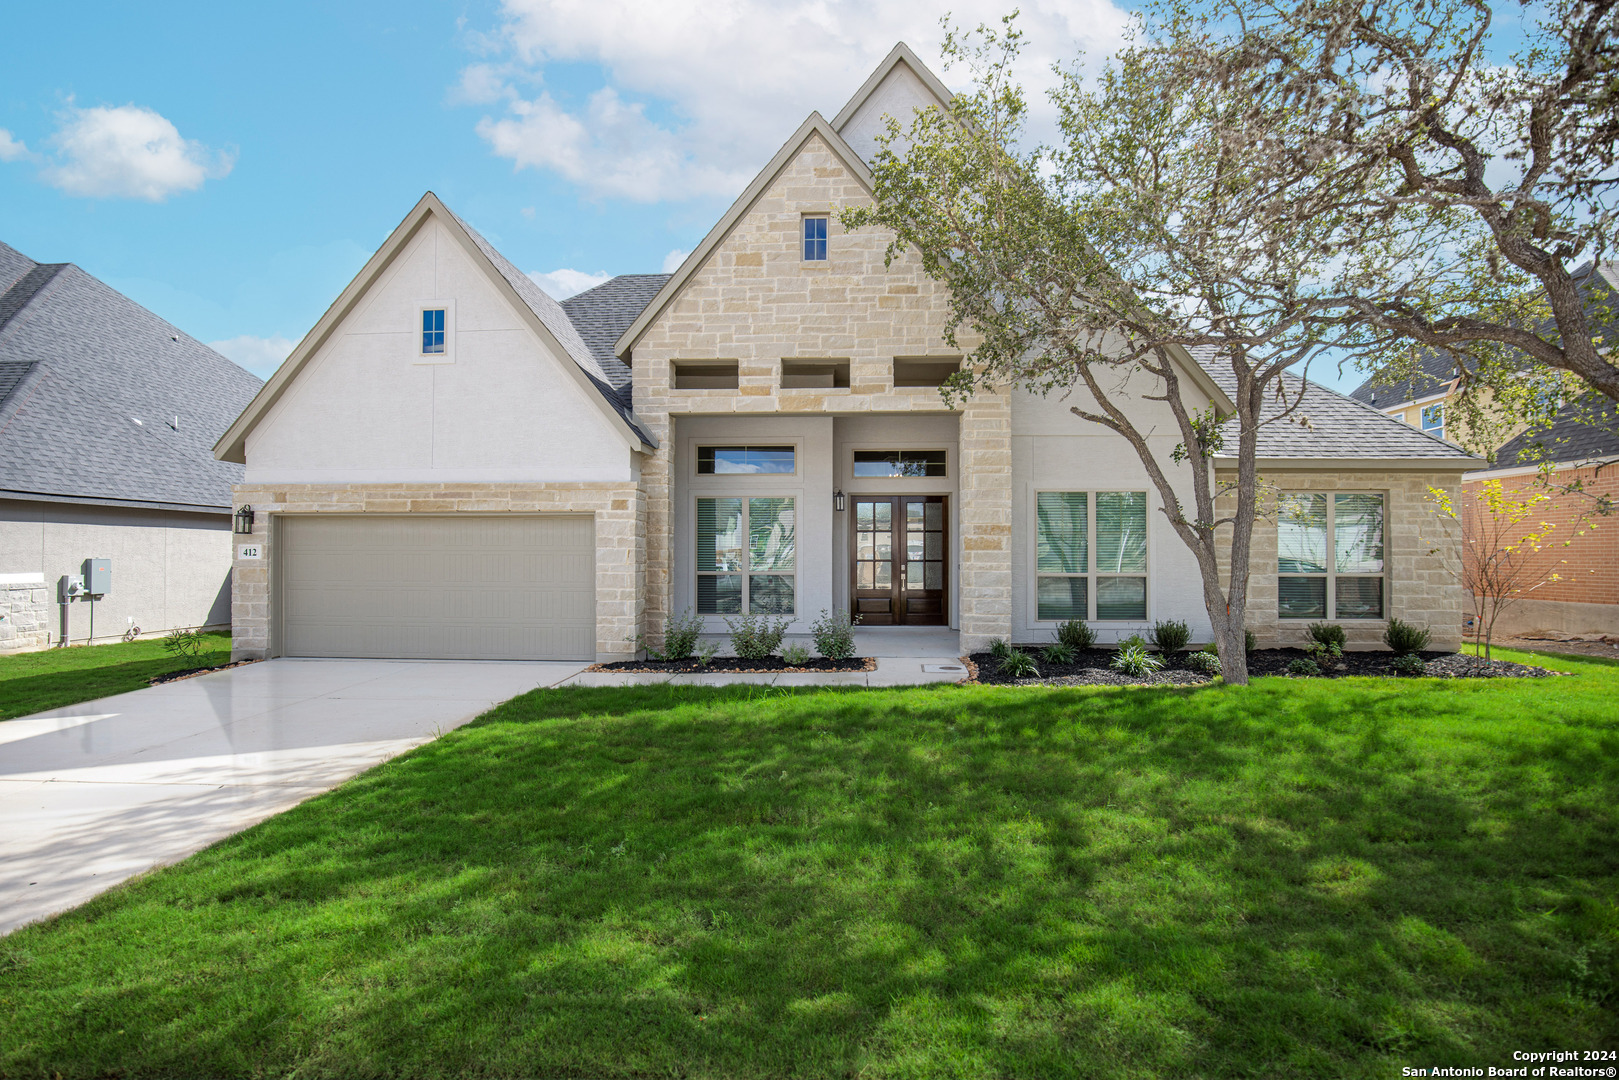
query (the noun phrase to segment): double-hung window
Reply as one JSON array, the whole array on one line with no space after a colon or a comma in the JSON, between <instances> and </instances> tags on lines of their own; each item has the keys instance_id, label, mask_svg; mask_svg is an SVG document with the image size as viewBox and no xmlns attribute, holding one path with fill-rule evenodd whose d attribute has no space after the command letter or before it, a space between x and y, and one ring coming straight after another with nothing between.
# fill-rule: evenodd
<instances>
[{"instance_id":1,"label":"double-hung window","mask_svg":"<svg viewBox=\"0 0 1619 1080\"><path fill-rule=\"evenodd\" d=\"M807 262L827 260L828 217L824 215L807 215L802 218L803 242L803 260Z\"/></svg>"},{"instance_id":2,"label":"double-hung window","mask_svg":"<svg viewBox=\"0 0 1619 1080\"><path fill-rule=\"evenodd\" d=\"M1278 519L1278 615L1285 619L1383 619L1386 588L1384 546L1385 496L1372 493L1291 493L1280 496Z\"/></svg>"},{"instance_id":3,"label":"double-hung window","mask_svg":"<svg viewBox=\"0 0 1619 1080\"><path fill-rule=\"evenodd\" d=\"M1440 402L1422 408L1420 418L1422 430L1441 439L1445 438L1445 408L1444 403Z\"/></svg>"},{"instance_id":4,"label":"double-hung window","mask_svg":"<svg viewBox=\"0 0 1619 1080\"><path fill-rule=\"evenodd\" d=\"M1036 617L1038 621L1094 620L1099 621L1142 621L1146 619L1146 492L1047 492L1036 493Z\"/></svg>"},{"instance_id":5,"label":"double-hung window","mask_svg":"<svg viewBox=\"0 0 1619 1080\"><path fill-rule=\"evenodd\" d=\"M796 531L796 500L791 497L706 497L697 499L697 613L710 615L749 614L790 615L795 613Z\"/></svg>"}]
</instances>

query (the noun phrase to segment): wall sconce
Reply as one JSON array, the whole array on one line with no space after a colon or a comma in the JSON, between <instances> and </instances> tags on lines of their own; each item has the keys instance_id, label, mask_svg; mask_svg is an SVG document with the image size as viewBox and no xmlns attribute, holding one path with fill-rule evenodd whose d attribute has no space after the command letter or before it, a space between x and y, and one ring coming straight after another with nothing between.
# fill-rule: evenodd
<instances>
[{"instance_id":1,"label":"wall sconce","mask_svg":"<svg viewBox=\"0 0 1619 1080\"><path fill-rule=\"evenodd\" d=\"M838 512L843 512L845 509L845 495L840 489L835 491L834 497L835 509Z\"/></svg>"},{"instance_id":2,"label":"wall sconce","mask_svg":"<svg viewBox=\"0 0 1619 1080\"><path fill-rule=\"evenodd\" d=\"M250 505L242 505L234 515L234 530L235 534L247 535L253 533L254 511Z\"/></svg>"}]
</instances>

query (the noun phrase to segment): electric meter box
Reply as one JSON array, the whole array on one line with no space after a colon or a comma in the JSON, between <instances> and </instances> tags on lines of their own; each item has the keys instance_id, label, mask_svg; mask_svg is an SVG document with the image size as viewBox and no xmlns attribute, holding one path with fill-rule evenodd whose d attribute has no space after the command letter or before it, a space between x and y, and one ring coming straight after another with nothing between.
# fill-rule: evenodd
<instances>
[{"instance_id":1,"label":"electric meter box","mask_svg":"<svg viewBox=\"0 0 1619 1080\"><path fill-rule=\"evenodd\" d=\"M110 592L111 574L110 559L100 559L92 558L85 560L84 569L85 592L93 596L101 596Z\"/></svg>"}]
</instances>

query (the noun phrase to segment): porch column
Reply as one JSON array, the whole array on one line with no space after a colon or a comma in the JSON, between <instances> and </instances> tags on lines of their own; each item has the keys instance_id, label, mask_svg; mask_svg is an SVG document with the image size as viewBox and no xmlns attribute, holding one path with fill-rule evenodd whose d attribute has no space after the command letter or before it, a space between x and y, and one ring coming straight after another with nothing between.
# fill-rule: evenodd
<instances>
[{"instance_id":1,"label":"porch column","mask_svg":"<svg viewBox=\"0 0 1619 1080\"><path fill-rule=\"evenodd\" d=\"M985 650L992 639L1011 637L1011 538L1012 534L1011 421L1010 394L1003 389L980 391L966 402L960 423L959 452L961 462L958 515L961 529L960 618L961 648L964 653Z\"/></svg>"}]
</instances>

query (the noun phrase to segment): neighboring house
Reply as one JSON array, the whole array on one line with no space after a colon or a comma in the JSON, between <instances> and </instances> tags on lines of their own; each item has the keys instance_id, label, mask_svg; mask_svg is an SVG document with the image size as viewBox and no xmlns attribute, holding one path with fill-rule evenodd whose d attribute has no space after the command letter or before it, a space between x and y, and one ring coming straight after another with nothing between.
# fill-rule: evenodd
<instances>
[{"instance_id":1,"label":"neighboring house","mask_svg":"<svg viewBox=\"0 0 1619 1080\"><path fill-rule=\"evenodd\" d=\"M242 477L240 465L214 460L211 445L261 386L260 380L71 264L39 264L0 243L0 652L72 642L116 641L137 631L146 637L176 628L225 627L229 620L231 486ZM110 582L99 596L86 593L63 600L61 579L82 576L88 559L109 559Z\"/></svg>"},{"instance_id":2,"label":"neighboring house","mask_svg":"<svg viewBox=\"0 0 1619 1080\"><path fill-rule=\"evenodd\" d=\"M1543 582L1505 609L1496 624L1496 635L1543 631L1572 635L1619 634L1619 518L1600 512L1602 498L1619 505L1619 412L1610 400L1594 394L1561 408L1550 428L1521 433L1500 449L1491 468L1465 475L1464 491L1476 497L1487 480L1500 479L1506 491L1542 491L1552 495L1552 500L1537 507L1523 527L1537 530L1540 522L1554 524L1541 551L1527 556L1535 561L1530 583ZM1540 486L1543 469L1550 486Z\"/></svg>"},{"instance_id":3,"label":"neighboring house","mask_svg":"<svg viewBox=\"0 0 1619 1080\"><path fill-rule=\"evenodd\" d=\"M1375 375L1350 392L1348 396L1485 458L1522 433L1527 424L1505 417L1491 407L1492 396L1487 388L1479 391L1484 429L1473 433L1454 405L1461 392L1457 357L1441 349L1418 349L1414 368L1398 379ZM1594 268L1589 264L1574 273L1574 277L1593 305L1591 313L1599 332L1610 345L1619 334L1612 326L1614 313L1619 312L1619 263L1602 263ZM1462 358L1467 371L1474 371L1475 364Z\"/></svg>"},{"instance_id":4,"label":"neighboring house","mask_svg":"<svg viewBox=\"0 0 1619 1080\"><path fill-rule=\"evenodd\" d=\"M675 274L620 277L558 305L431 193L423 197L220 441L215 453L247 467L235 497L256 514L236 565L233 618L237 655L616 659L633 655L637 634L658 643L668 618L691 610L714 632L740 611L785 615L800 635L822 609L852 608L866 625L957 627L964 652L999 638L1048 641L1065 618L1085 618L1110 642L1166 619L1187 619L1199 641L1210 635L1196 563L1165 520L1140 462L1119 436L1075 419L1067 401L1001 390L949 407L936 389L974 343L946 344L947 293L907 256L885 267L885 234L842 231L837 211L871 199L870 160L885 119L949 99L940 82L901 44L831 122L812 112ZM1311 385L1303 417L1268 427L1261 441L1264 477L1284 499L1254 540L1252 626L1264 644L1298 643L1315 619L1343 621L1355 646L1375 646L1392 615L1431 627L1436 648L1457 647L1464 597L1444 567L1458 552L1426 498L1429 486L1455 487L1477 458L1348 398ZM1140 383L1133 406L1166 459L1179 441L1167 409ZM1219 379L1182 356L1190 407L1232 409ZM1226 479L1235 462L1218 457L1211 467Z\"/></svg>"}]
</instances>

